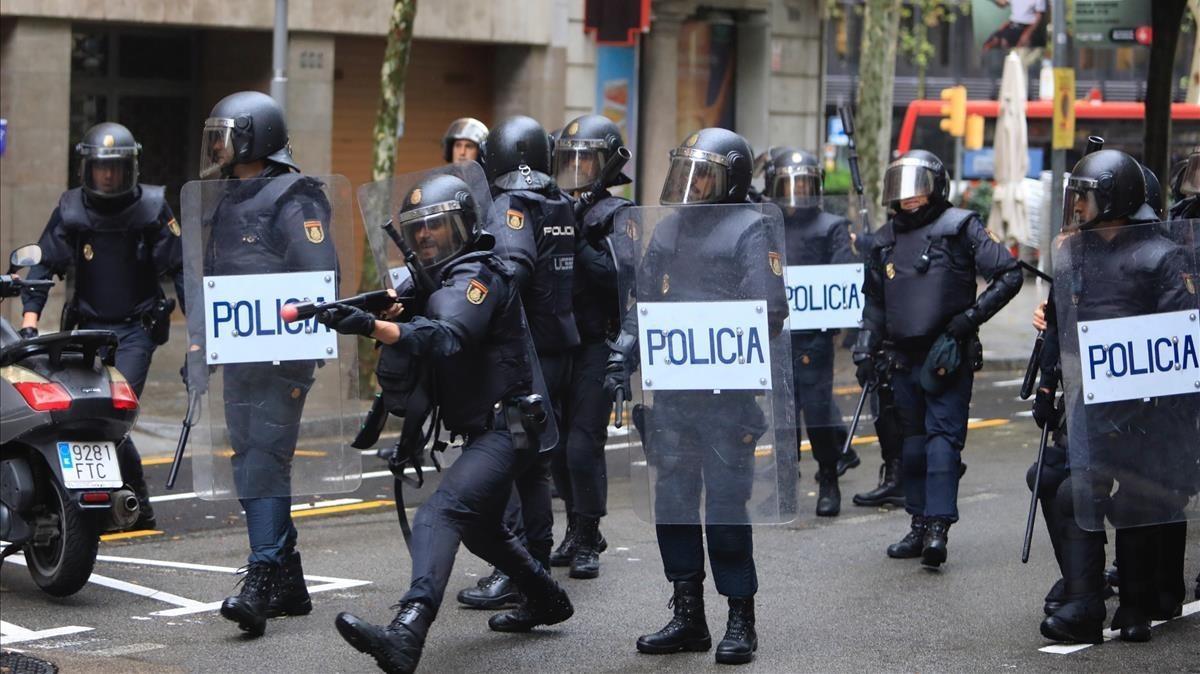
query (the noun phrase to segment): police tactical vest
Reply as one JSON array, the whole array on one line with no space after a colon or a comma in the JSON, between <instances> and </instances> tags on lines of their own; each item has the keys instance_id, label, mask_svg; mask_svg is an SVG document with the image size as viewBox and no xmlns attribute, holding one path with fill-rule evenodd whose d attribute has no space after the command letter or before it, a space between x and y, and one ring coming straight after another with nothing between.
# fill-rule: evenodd
<instances>
[{"instance_id":1,"label":"police tactical vest","mask_svg":"<svg viewBox=\"0 0 1200 674\"><path fill-rule=\"evenodd\" d=\"M297 173L288 173L267 180L231 181L228 190L219 201L209 223L211 232L206 263L206 273L215 275L261 273L279 273L296 270L287 269L285 263L288 246L288 237L275 226L278 210L292 198L301 205L305 220L318 220L328 225L331 217L319 181ZM303 223L283 223L300 227Z\"/></svg>"},{"instance_id":2,"label":"police tactical vest","mask_svg":"<svg viewBox=\"0 0 1200 674\"><path fill-rule=\"evenodd\" d=\"M1181 255L1180 247L1151 227L1135 226L1115 237L1112 242L1106 242L1094 232L1085 232L1067 239L1067 243L1072 246L1071 298L1078 308L1078 320L1082 321L1153 313L1158 312L1163 293L1171 289L1163 287L1164 266L1171 255Z\"/></svg>"},{"instance_id":3,"label":"police tactical vest","mask_svg":"<svg viewBox=\"0 0 1200 674\"><path fill-rule=\"evenodd\" d=\"M617 290L616 266L613 249L613 239L618 237L629 238L625 232L616 232L606 237L603 251L596 251L582 235L577 238L574 283L574 316L582 342L593 342L614 336L619 326L619 310ZM616 213L620 208L631 206L632 202L618 197L608 196L595 203L583 216L582 231L590 231L594 228L599 228L603 231L611 231Z\"/></svg>"},{"instance_id":4,"label":"police tactical vest","mask_svg":"<svg viewBox=\"0 0 1200 674\"><path fill-rule=\"evenodd\" d=\"M522 295L535 345L539 353L551 353L563 351L579 344L579 335L572 312L575 241L575 220L570 201L560 191L551 196L527 190L515 190L508 193L521 201L529 211L531 221L525 226L531 226L537 246L537 258L532 278Z\"/></svg>"},{"instance_id":5,"label":"police tactical vest","mask_svg":"<svg viewBox=\"0 0 1200 674\"><path fill-rule=\"evenodd\" d=\"M731 209L729 216L709 227L688 223L681 212L673 215L658 225L646 255L645 268L653 271L655 278L639 279L639 284L645 282L652 284L650 288L639 288L639 300L648 301L653 296L667 297L671 301L714 301L746 299L739 296L739 286L729 279L742 279L753 267L766 265L762 259L740 260L737 255L739 241L754 226L762 227L761 214L755 209L748 208L743 211Z\"/></svg>"},{"instance_id":6,"label":"police tactical vest","mask_svg":"<svg viewBox=\"0 0 1200 674\"><path fill-rule=\"evenodd\" d=\"M973 252L969 244L959 236L967 222L977 215L972 211L950 207L931 223L908 231L897 232L892 221L879 232L876 242L882 267L887 333L895 341L928 339L942 333L951 318L971 307L976 299L976 272ZM921 272L919 261L924 253L929 257L928 270Z\"/></svg>"},{"instance_id":7,"label":"police tactical vest","mask_svg":"<svg viewBox=\"0 0 1200 674\"><path fill-rule=\"evenodd\" d=\"M786 246L786 260L789 265L821 265L833 263L834 253L832 249L833 229L837 227L846 227L848 222L845 218L818 210L807 218L802 209L797 209L791 216L785 215L784 223Z\"/></svg>"},{"instance_id":8,"label":"police tactical vest","mask_svg":"<svg viewBox=\"0 0 1200 674\"><path fill-rule=\"evenodd\" d=\"M153 258L154 243L162 227L158 220L165 204L163 186L140 185L141 196L122 211L110 214L101 213L87 205L81 188L75 188L62 193L58 206L65 230L75 241L75 292L82 318L119 322L145 311L158 296L159 288Z\"/></svg>"}]
</instances>

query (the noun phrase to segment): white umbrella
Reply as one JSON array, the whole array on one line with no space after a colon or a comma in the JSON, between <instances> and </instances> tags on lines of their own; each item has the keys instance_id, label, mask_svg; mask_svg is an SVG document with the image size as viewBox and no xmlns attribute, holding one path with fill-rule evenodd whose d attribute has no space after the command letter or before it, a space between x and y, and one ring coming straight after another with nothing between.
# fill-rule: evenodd
<instances>
[{"instance_id":1,"label":"white umbrella","mask_svg":"<svg viewBox=\"0 0 1200 674\"><path fill-rule=\"evenodd\" d=\"M1013 51L1006 57L1001 84L999 108L994 136L994 174L995 186L988 227L999 236L1022 242L1028 242L1031 234L1026 202L1027 195L1024 180L1028 171L1026 106L1027 94L1026 73L1020 59Z\"/></svg>"}]
</instances>

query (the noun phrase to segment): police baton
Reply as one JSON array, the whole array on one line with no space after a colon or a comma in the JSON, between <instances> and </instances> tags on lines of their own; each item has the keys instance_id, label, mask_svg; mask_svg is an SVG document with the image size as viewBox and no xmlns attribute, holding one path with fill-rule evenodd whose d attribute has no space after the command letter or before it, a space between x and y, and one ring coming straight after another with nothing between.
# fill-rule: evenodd
<instances>
[{"instance_id":1,"label":"police baton","mask_svg":"<svg viewBox=\"0 0 1200 674\"><path fill-rule=\"evenodd\" d=\"M189 388L188 393L188 405L166 484L167 491L173 489L181 466L187 442L189 438L191 429L195 424L199 406L201 394L197 389Z\"/></svg>"},{"instance_id":2,"label":"police baton","mask_svg":"<svg viewBox=\"0 0 1200 674\"><path fill-rule=\"evenodd\" d=\"M865 402L870 392L876 388L878 382L870 381L863 388L855 410L841 454L845 455L849 453Z\"/></svg>"},{"instance_id":3,"label":"police baton","mask_svg":"<svg viewBox=\"0 0 1200 674\"><path fill-rule=\"evenodd\" d=\"M615 416L614 426L619 429L623 427L623 420L626 398L625 388L623 386L614 388Z\"/></svg>"},{"instance_id":4,"label":"police baton","mask_svg":"<svg viewBox=\"0 0 1200 674\"><path fill-rule=\"evenodd\" d=\"M1041 358L1045 336L1045 331L1038 331L1027 366L1019 393L1019 397L1024 401L1032 395ZM1018 261L1019 265L1049 283L1053 284L1053 278L1031 265L1023 261Z\"/></svg>"},{"instance_id":5,"label":"police baton","mask_svg":"<svg viewBox=\"0 0 1200 674\"><path fill-rule=\"evenodd\" d=\"M1022 563L1027 563L1029 558L1037 507L1044 456L1050 434L1051 424L1048 419L1043 428L1036 462L1035 475L1025 531L1021 557Z\"/></svg>"}]
</instances>

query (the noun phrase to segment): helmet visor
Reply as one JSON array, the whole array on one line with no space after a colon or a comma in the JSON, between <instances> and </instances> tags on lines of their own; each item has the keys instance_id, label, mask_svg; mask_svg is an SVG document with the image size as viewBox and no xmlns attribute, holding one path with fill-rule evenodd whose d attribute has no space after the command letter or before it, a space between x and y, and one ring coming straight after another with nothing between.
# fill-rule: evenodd
<instances>
[{"instance_id":1,"label":"helmet visor","mask_svg":"<svg viewBox=\"0 0 1200 674\"><path fill-rule=\"evenodd\" d=\"M894 206L899 202L920 197L928 197L934 193L935 174L933 170L923 164L907 163L903 159L891 164L884 175L883 200L883 206Z\"/></svg>"},{"instance_id":2,"label":"helmet visor","mask_svg":"<svg viewBox=\"0 0 1200 674\"><path fill-rule=\"evenodd\" d=\"M822 188L819 172L811 167L796 167L781 174L777 174L770 188L770 194L773 201L782 207L799 208L819 206Z\"/></svg>"},{"instance_id":3,"label":"helmet visor","mask_svg":"<svg viewBox=\"0 0 1200 674\"><path fill-rule=\"evenodd\" d=\"M1064 195L1064 207L1061 223L1061 230L1065 232L1076 231L1094 224L1101 216L1101 209L1096 198L1095 181L1085 179L1069 178Z\"/></svg>"},{"instance_id":4,"label":"helmet visor","mask_svg":"<svg viewBox=\"0 0 1200 674\"><path fill-rule=\"evenodd\" d=\"M676 205L721 202L726 194L726 170L724 165L713 160L716 156L723 160L719 155L705 156L695 150L685 154L673 153L667 176L660 197L660 203L664 205Z\"/></svg>"},{"instance_id":5,"label":"helmet visor","mask_svg":"<svg viewBox=\"0 0 1200 674\"><path fill-rule=\"evenodd\" d=\"M417 263L427 269L459 255L465 249L470 233L463 211L439 211L436 206L412 212L400 214L400 233L405 246L415 255Z\"/></svg>"},{"instance_id":6,"label":"helmet visor","mask_svg":"<svg viewBox=\"0 0 1200 674\"><path fill-rule=\"evenodd\" d=\"M1186 196L1200 194L1200 153L1193 153L1188 158L1180 183L1180 193Z\"/></svg>"},{"instance_id":7,"label":"helmet visor","mask_svg":"<svg viewBox=\"0 0 1200 674\"><path fill-rule=\"evenodd\" d=\"M84 153L81 164L82 184L86 191L96 195L108 197L126 194L134 188L138 180L136 152L133 148L106 148Z\"/></svg>"},{"instance_id":8,"label":"helmet visor","mask_svg":"<svg viewBox=\"0 0 1200 674\"><path fill-rule=\"evenodd\" d=\"M602 168L606 160L605 153L598 148L584 142L572 141L559 141L556 146L554 161L555 171L555 182L566 191L582 190L591 186L599 179Z\"/></svg>"},{"instance_id":9,"label":"helmet visor","mask_svg":"<svg viewBox=\"0 0 1200 674\"><path fill-rule=\"evenodd\" d=\"M199 178L204 179L211 179L219 176L222 170L232 165L234 158L234 151L232 140L233 120L225 119L208 119L205 124L200 151Z\"/></svg>"}]
</instances>

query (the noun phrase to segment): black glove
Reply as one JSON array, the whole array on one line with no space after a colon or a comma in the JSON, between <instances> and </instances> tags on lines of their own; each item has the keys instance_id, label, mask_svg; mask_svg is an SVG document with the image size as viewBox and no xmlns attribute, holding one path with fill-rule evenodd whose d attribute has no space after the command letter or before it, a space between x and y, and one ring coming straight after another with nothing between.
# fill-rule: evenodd
<instances>
[{"instance_id":1,"label":"black glove","mask_svg":"<svg viewBox=\"0 0 1200 674\"><path fill-rule=\"evenodd\" d=\"M962 340L970 336L975 333L977 326L974 321L965 313L961 313L954 316L947 325L946 332L957 340Z\"/></svg>"},{"instance_id":2,"label":"black glove","mask_svg":"<svg viewBox=\"0 0 1200 674\"><path fill-rule=\"evenodd\" d=\"M18 332L19 336L23 339L31 339L37 337L39 333L37 327L22 327Z\"/></svg>"},{"instance_id":3,"label":"black glove","mask_svg":"<svg viewBox=\"0 0 1200 674\"><path fill-rule=\"evenodd\" d=\"M186 360L179 370L180 377L186 389L188 386L188 366Z\"/></svg>"},{"instance_id":4,"label":"black glove","mask_svg":"<svg viewBox=\"0 0 1200 674\"><path fill-rule=\"evenodd\" d=\"M1058 423L1059 411L1055 404L1055 392L1051 389L1043 387L1039 387L1036 392L1032 409L1033 413L1033 417L1039 428L1045 428L1049 423L1053 429Z\"/></svg>"},{"instance_id":5,"label":"black glove","mask_svg":"<svg viewBox=\"0 0 1200 674\"><path fill-rule=\"evenodd\" d=\"M856 378L860 386L865 388L876 380L877 373L874 358L867 356L858 361L856 372Z\"/></svg>"},{"instance_id":6,"label":"black glove","mask_svg":"<svg viewBox=\"0 0 1200 674\"><path fill-rule=\"evenodd\" d=\"M343 304L336 304L316 314L317 321L335 330L339 333L349 335L358 335L370 337L375 329L375 317L359 308Z\"/></svg>"},{"instance_id":7,"label":"black glove","mask_svg":"<svg viewBox=\"0 0 1200 674\"><path fill-rule=\"evenodd\" d=\"M604 383L604 388L610 399L617 401L619 394L623 400L629 400L631 395L629 381L631 372L636 366L636 338L623 332L616 340L608 342L611 352L607 362Z\"/></svg>"}]
</instances>

